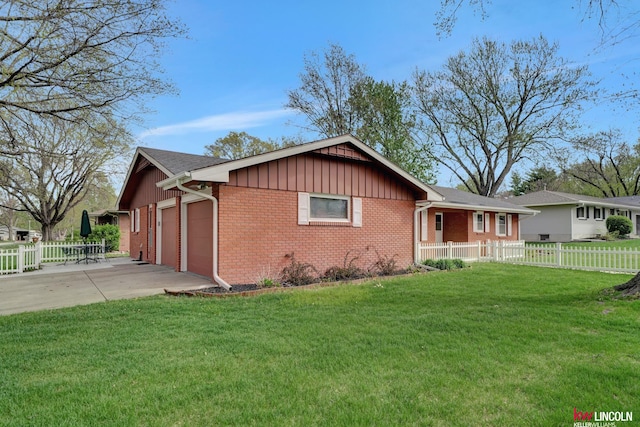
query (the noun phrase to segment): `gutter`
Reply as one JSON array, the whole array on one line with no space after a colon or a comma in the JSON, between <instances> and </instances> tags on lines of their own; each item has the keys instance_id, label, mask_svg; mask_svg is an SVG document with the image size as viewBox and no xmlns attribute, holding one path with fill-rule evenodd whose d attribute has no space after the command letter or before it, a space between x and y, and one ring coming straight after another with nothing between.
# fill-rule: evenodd
<instances>
[{"instance_id":1,"label":"gutter","mask_svg":"<svg viewBox=\"0 0 640 427\"><path fill-rule=\"evenodd\" d=\"M218 200L213 196L209 194L198 192L183 186L181 181L178 177L175 182L177 188L182 191L199 196L204 197L212 201L214 209L213 218L213 278L215 282L228 291L232 291L232 286L230 285L218 275ZM185 174L182 178L190 178L189 174Z\"/></svg>"}]
</instances>

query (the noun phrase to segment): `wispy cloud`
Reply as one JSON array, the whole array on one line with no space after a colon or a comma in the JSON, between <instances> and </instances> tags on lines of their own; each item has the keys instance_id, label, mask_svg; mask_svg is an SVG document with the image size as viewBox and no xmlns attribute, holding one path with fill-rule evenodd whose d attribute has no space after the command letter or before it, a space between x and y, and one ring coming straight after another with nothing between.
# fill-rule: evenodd
<instances>
[{"instance_id":1,"label":"wispy cloud","mask_svg":"<svg viewBox=\"0 0 640 427\"><path fill-rule=\"evenodd\" d=\"M281 109L273 110L250 112L235 112L209 116L185 122L179 123L154 128L143 132L138 135L139 140L151 136L182 135L192 133L199 133L212 131L231 130L240 130L257 127L267 124L271 121L283 118L292 114L292 110Z\"/></svg>"}]
</instances>

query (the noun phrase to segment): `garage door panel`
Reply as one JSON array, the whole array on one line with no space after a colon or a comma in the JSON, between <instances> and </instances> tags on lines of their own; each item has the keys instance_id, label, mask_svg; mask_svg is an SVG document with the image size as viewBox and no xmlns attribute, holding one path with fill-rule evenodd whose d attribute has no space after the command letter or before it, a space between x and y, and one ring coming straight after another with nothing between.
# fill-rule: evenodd
<instances>
[{"instance_id":1,"label":"garage door panel","mask_svg":"<svg viewBox=\"0 0 640 427\"><path fill-rule=\"evenodd\" d=\"M212 278L213 264L213 206L211 201L207 200L188 204L187 207L187 270L194 273Z\"/></svg>"},{"instance_id":2,"label":"garage door panel","mask_svg":"<svg viewBox=\"0 0 640 427\"><path fill-rule=\"evenodd\" d=\"M162 209L161 232L161 264L173 267L175 268L176 264L176 239L177 235L176 224L176 208L174 207Z\"/></svg>"}]
</instances>

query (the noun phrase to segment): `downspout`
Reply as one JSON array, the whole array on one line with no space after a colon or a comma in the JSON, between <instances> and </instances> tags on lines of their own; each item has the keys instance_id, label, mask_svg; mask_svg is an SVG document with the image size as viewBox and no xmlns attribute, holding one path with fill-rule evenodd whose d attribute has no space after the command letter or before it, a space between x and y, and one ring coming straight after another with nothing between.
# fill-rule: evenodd
<instances>
[{"instance_id":1,"label":"downspout","mask_svg":"<svg viewBox=\"0 0 640 427\"><path fill-rule=\"evenodd\" d=\"M178 189L188 193L207 198L213 202L214 211L213 218L213 277L216 283L228 291L232 291L232 286L230 285L218 275L218 201L214 196L196 191L183 186L179 180L175 182Z\"/></svg>"},{"instance_id":2,"label":"downspout","mask_svg":"<svg viewBox=\"0 0 640 427\"><path fill-rule=\"evenodd\" d=\"M414 264L420 264L419 255L420 230L420 213L429 209L433 202L428 202L426 205L417 207L414 211Z\"/></svg>"}]
</instances>

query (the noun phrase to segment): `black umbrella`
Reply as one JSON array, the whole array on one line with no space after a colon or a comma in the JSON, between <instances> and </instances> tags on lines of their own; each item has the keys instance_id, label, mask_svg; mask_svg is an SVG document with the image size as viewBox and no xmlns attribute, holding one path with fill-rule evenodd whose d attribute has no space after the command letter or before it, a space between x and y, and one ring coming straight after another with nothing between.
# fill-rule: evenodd
<instances>
[{"instance_id":1,"label":"black umbrella","mask_svg":"<svg viewBox=\"0 0 640 427\"><path fill-rule=\"evenodd\" d=\"M82 214L80 232L80 236L84 238L85 239L92 233L91 226L87 210L83 210Z\"/></svg>"}]
</instances>

